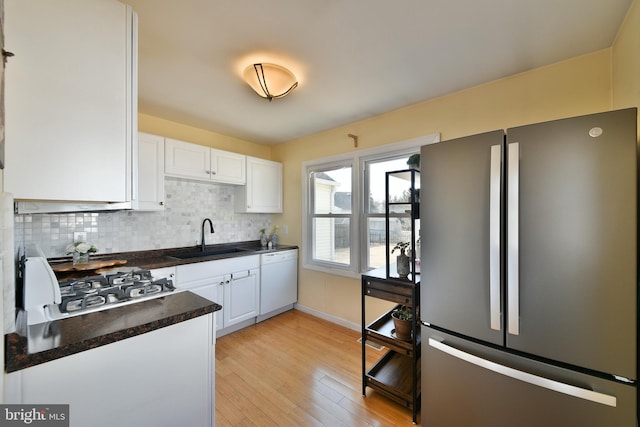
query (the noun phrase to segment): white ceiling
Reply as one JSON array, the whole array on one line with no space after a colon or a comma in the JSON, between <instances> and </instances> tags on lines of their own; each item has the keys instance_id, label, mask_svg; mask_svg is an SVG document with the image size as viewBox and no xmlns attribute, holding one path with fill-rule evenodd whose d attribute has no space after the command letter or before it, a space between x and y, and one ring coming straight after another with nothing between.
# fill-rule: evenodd
<instances>
[{"instance_id":1,"label":"white ceiling","mask_svg":"<svg viewBox=\"0 0 640 427\"><path fill-rule=\"evenodd\" d=\"M120 0L132 5L139 18L139 112L262 144L277 144L353 122L459 90L611 46L632 0ZM288 67L298 76L299 86L288 97L270 102L257 96L240 77L243 68L255 62L274 62Z\"/></svg>"}]
</instances>

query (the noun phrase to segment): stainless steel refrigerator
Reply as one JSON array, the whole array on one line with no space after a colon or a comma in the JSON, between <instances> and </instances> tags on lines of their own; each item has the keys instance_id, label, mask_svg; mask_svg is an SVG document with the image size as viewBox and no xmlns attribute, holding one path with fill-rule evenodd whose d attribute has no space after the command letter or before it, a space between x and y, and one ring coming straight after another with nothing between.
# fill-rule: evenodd
<instances>
[{"instance_id":1,"label":"stainless steel refrigerator","mask_svg":"<svg viewBox=\"0 0 640 427\"><path fill-rule=\"evenodd\" d=\"M638 270L636 109L632 108L496 131L421 147L421 247L422 395L421 426L426 427L542 427L637 426L637 356Z\"/></svg>"}]
</instances>

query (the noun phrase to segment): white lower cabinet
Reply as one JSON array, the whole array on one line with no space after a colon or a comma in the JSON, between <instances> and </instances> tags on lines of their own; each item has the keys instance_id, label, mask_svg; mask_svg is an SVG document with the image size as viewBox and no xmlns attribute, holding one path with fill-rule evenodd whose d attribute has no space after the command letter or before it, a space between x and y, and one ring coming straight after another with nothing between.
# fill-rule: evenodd
<instances>
[{"instance_id":1,"label":"white lower cabinet","mask_svg":"<svg viewBox=\"0 0 640 427\"><path fill-rule=\"evenodd\" d=\"M216 302L224 306L224 285L230 283L230 275L221 275L215 276L206 279L206 283L197 286L193 288L188 288L188 290L211 301ZM223 312L218 310L215 314L216 318L216 330L223 328L224 324ZM187 283L187 286L191 286L192 284ZM186 288L180 287L181 290Z\"/></svg>"},{"instance_id":2,"label":"white lower cabinet","mask_svg":"<svg viewBox=\"0 0 640 427\"><path fill-rule=\"evenodd\" d=\"M220 260L179 265L176 269L176 286L180 289L188 290L212 301L222 305L222 310L216 312L216 326L219 331L218 337L254 323L259 313L260 289L259 255L252 255Z\"/></svg>"},{"instance_id":3,"label":"white lower cabinet","mask_svg":"<svg viewBox=\"0 0 640 427\"><path fill-rule=\"evenodd\" d=\"M214 328L212 313L149 332L8 374L5 380L13 391L3 403L30 404L70 404L70 427L164 427L185 426L214 427L215 405L215 348L211 332Z\"/></svg>"},{"instance_id":4,"label":"white lower cabinet","mask_svg":"<svg viewBox=\"0 0 640 427\"><path fill-rule=\"evenodd\" d=\"M176 267L168 267L158 268L150 270L151 275L155 279L159 279L166 278L172 280L175 287L176 284L175 279Z\"/></svg>"},{"instance_id":5,"label":"white lower cabinet","mask_svg":"<svg viewBox=\"0 0 640 427\"><path fill-rule=\"evenodd\" d=\"M247 320L253 319L258 316L259 310L259 269L255 268L254 269L238 271L230 274L231 279L222 286L223 290L223 321L224 323L220 329L235 325Z\"/></svg>"}]
</instances>

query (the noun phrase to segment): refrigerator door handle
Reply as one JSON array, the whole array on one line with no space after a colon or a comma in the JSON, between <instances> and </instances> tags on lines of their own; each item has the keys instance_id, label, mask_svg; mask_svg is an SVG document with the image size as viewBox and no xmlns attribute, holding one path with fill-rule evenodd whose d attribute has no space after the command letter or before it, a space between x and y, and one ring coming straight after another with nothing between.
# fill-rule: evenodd
<instances>
[{"instance_id":1,"label":"refrigerator door handle","mask_svg":"<svg viewBox=\"0 0 640 427\"><path fill-rule=\"evenodd\" d=\"M514 335L519 335L519 156L519 143L508 143L507 182L507 289L508 333Z\"/></svg>"},{"instance_id":2,"label":"refrigerator door handle","mask_svg":"<svg viewBox=\"0 0 640 427\"><path fill-rule=\"evenodd\" d=\"M471 354L450 346L433 338L429 338L429 345L434 348L454 357L473 364L480 367L509 377L541 387L571 396L609 406L616 407L617 403L617 397L578 387L532 374L499 364Z\"/></svg>"},{"instance_id":3,"label":"refrigerator door handle","mask_svg":"<svg viewBox=\"0 0 640 427\"><path fill-rule=\"evenodd\" d=\"M501 211L500 207L501 197L501 158L502 152L501 145L491 146L490 159L489 218L489 293L490 325L491 329L501 331L501 304L500 281L500 254L501 250L500 243L501 232L500 227L500 217Z\"/></svg>"}]
</instances>

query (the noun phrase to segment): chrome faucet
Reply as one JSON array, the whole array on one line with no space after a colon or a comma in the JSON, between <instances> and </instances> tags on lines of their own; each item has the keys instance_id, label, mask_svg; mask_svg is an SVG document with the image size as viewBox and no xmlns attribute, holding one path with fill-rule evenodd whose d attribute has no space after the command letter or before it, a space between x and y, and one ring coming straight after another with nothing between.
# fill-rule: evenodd
<instances>
[{"instance_id":1,"label":"chrome faucet","mask_svg":"<svg viewBox=\"0 0 640 427\"><path fill-rule=\"evenodd\" d=\"M210 225L210 232L213 233L215 232L213 226L212 222L209 218L205 218L203 221L202 225L201 242L201 251L204 252L205 250L205 233L204 235L205 223L208 221Z\"/></svg>"}]
</instances>

